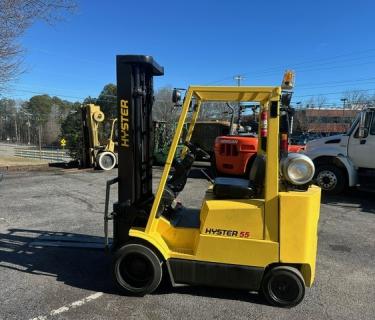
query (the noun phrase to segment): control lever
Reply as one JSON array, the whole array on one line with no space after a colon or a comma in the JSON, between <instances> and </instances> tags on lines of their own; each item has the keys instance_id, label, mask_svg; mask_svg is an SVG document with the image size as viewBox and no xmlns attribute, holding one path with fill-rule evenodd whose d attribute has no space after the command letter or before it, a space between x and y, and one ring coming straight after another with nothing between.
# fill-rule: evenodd
<instances>
[{"instance_id":1,"label":"control lever","mask_svg":"<svg viewBox=\"0 0 375 320\"><path fill-rule=\"evenodd\" d=\"M104 246L105 244L105 250L108 250L109 248L108 229L108 221L113 219L113 211L110 215L108 211L109 206L110 190L112 184L118 183L118 177L115 178L110 180L109 179L106 183L106 195L105 202L104 221L104 231L105 241Z\"/></svg>"},{"instance_id":2,"label":"control lever","mask_svg":"<svg viewBox=\"0 0 375 320\"><path fill-rule=\"evenodd\" d=\"M205 170L206 169L200 169L201 172L207 179L208 180L213 184L214 183L214 179L212 179L209 175Z\"/></svg>"}]
</instances>

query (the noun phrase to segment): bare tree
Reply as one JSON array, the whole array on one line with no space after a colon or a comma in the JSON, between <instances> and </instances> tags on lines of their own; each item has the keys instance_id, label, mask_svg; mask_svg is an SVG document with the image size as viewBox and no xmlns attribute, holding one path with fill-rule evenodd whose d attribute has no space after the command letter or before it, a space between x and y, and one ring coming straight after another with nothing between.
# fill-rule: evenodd
<instances>
[{"instance_id":1,"label":"bare tree","mask_svg":"<svg viewBox=\"0 0 375 320\"><path fill-rule=\"evenodd\" d=\"M231 110L227 107L225 103L221 102L205 102L201 109L199 117L200 120L227 120L229 121L231 117ZM236 117L238 113L237 105L238 104L232 103L231 104L234 109L234 113Z\"/></svg>"},{"instance_id":2,"label":"bare tree","mask_svg":"<svg viewBox=\"0 0 375 320\"><path fill-rule=\"evenodd\" d=\"M328 101L326 96L320 95L319 96L311 97L306 103L306 107L309 108L320 109L326 106Z\"/></svg>"},{"instance_id":3,"label":"bare tree","mask_svg":"<svg viewBox=\"0 0 375 320\"><path fill-rule=\"evenodd\" d=\"M153 121L163 123L159 125L164 129L162 131L163 139L167 144L172 140L178 118L180 114L181 108L175 106L172 100L172 87L165 87L158 90L155 95L155 101L153 107Z\"/></svg>"},{"instance_id":4,"label":"bare tree","mask_svg":"<svg viewBox=\"0 0 375 320\"><path fill-rule=\"evenodd\" d=\"M54 105L51 106L51 111L48 116L48 118L46 122L43 127L43 133L44 131L43 139L43 143L49 145L56 143L60 134L60 123L59 121L60 111L58 106L54 104Z\"/></svg>"},{"instance_id":5,"label":"bare tree","mask_svg":"<svg viewBox=\"0 0 375 320\"><path fill-rule=\"evenodd\" d=\"M153 107L153 119L156 121L162 121L167 123L176 121L178 117L179 113L179 108L175 106L172 100L172 88L168 87L165 87L158 90L155 95L155 101Z\"/></svg>"},{"instance_id":6,"label":"bare tree","mask_svg":"<svg viewBox=\"0 0 375 320\"><path fill-rule=\"evenodd\" d=\"M24 51L22 47L19 43L20 36L37 20L43 20L52 25L56 21L61 20L66 12L70 12L76 8L75 0L0 0L0 92L6 87L7 83L16 78L22 71L21 65Z\"/></svg>"},{"instance_id":7,"label":"bare tree","mask_svg":"<svg viewBox=\"0 0 375 320\"><path fill-rule=\"evenodd\" d=\"M346 108L354 110L360 110L369 105L374 104L375 97L369 95L365 92L360 90L347 90L343 95L342 100L345 100Z\"/></svg>"}]
</instances>

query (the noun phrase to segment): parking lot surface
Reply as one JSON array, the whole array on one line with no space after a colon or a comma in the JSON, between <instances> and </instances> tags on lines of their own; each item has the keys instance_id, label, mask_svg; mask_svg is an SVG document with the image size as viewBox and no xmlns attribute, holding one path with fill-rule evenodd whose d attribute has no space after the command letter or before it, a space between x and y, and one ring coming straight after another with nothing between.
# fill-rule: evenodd
<instances>
[{"instance_id":1,"label":"parking lot surface","mask_svg":"<svg viewBox=\"0 0 375 320\"><path fill-rule=\"evenodd\" d=\"M112 281L110 271L110 258L103 250L36 246L29 245L42 237L79 236L96 240L103 235L103 216L105 192L105 181L116 176L116 169L111 172L56 172L8 173L0 185L0 319L91 319L307 319L375 319L375 206L374 195L353 190L341 196L323 198L319 226L319 242L316 281L312 289L307 289L304 301L294 309L281 309L269 306L256 294L233 290L198 287L186 287L172 288L166 285L153 294L141 298L119 295ZM199 202L208 183L203 177L190 178L181 199L185 205L199 207ZM155 177L160 176L160 170L156 170ZM112 195L114 201L117 190Z\"/></svg>"}]
</instances>

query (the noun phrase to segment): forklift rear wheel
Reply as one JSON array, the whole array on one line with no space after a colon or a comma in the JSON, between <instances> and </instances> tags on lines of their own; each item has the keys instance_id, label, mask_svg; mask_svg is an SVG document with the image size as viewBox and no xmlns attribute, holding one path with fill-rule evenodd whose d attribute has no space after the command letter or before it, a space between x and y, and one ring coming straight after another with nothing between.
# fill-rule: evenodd
<instances>
[{"instance_id":1,"label":"forklift rear wheel","mask_svg":"<svg viewBox=\"0 0 375 320\"><path fill-rule=\"evenodd\" d=\"M98 167L103 170L110 170L114 168L116 164L116 156L111 152L110 152L107 151L103 152L98 155Z\"/></svg>"},{"instance_id":2,"label":"forklift rear wheel","mask_svg":"<svg viewBox=\"0 0 375 320\"><path fill-rule=\"evenodd\" d=\"M162 271L162 262L158 256L149 248L139 243L129 243L122 247L115 253L113 267L113 272L116 282L122 291L136 295L142 296L152 292L157 289L162 279L163 272Z\"/></svg>"},{"instance_id":3,"label":"forklift rear wheel","mask_svg":"<svg viewBox=\"0 0 375 320\"><path fill-rule=\"evenodd\" d=\"M262 287L262 291L265 297L270 304L275 306L289 308L297 305L303 300L305 292L305 283L303 278L299 270L293 267L287 266L278 266L268 270L263 280Z\"/></svg>"}]
</instances>

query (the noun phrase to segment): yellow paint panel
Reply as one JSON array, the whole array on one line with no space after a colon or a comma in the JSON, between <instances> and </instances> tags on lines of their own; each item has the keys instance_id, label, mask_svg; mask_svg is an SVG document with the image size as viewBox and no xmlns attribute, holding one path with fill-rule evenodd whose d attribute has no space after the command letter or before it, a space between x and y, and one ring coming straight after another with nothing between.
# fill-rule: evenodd
<instances>
[{"instance_id":1,"label":"yellow paint panel","mask_svg":"<svg viewBox=\"0 0 375 320\"><path fill-rule=\"evenodd\" d=\"M292 263L303 264L302 272L307 286L311 286L314 280L317 250L317 236L319 215L320 211L320 197L321 191L319 187L311 186L307 192L280 192L279 197L280 219L280 261L283 263Z\"/></svg>"},{"instance_id":2,"label":"yellow paint panel","mask_svg":"<svg viewBox=\"0 0 375 320\"><path fill-rule=\"evenodd\" d=\"M228 230L227 235L234 238L244 237L254 239L263 239L264 227L263 202L256 200L209 200L204 202L201 212L201 223L200 228L201 234L214 234L221 231L217 230Z\"/></svg>"},{"instance_id":3,"label":"yellow paint panel","mask_svg":"<svg viewBox=\"0 0 375 320\"><path fill-rule=\"evenodd\" d=\"M203 101L245 101L264 102L271 99L277 95L277 91L281 87L253 87L243 86L239 87L235 86L227 86L223 87L215 86L192 86L188 87L193 91L195 96L199 99Z\"/></svg>"},{"instance_id":4,"label":"yellow paint panel","mask_svg":"<svg viewBox=\"0 0 375 320\"><path fill-rule=\"evenodd\" d=\"M265 267L271 263L279 262L279 247L278 243L260 240L235 238L216 236L200 235L197 248L193 259L202 261L222 263L243 265L252 266Z\"/></svg>"},{"instance_id":5,"label":"yellow paint panel","mask_svg":"<svg viewBox=\"0 0 375 320\"><path fill-rule=\"evenodd\" d=\"M268 106L264 106L268 114L268 135L267 140L266 163L265 192L265 239L272 241L279 241L278 228L279 219L278 212L278 197L279 175L279 171L278 167L279 163L279 117L272 118L270 113L271 105L270 103ZM279 95L275 101L278 103L277 109L279 114Z\"/></svg>"},{"instance_id":6,"label":"yellow paint panel","mask_svg":"<svg viewBox=\"0 0 375 320\"><path fill-rule=\"evenodd\" d=\"M170 251L167 245L161 235L155 232L151 233L145 233L143 228L131 228L129 232L129 236L142 239L154 246L162 255L166 260L170 258Z\"/></svg>"},{"instance_id":7,"label":"yellow paint panel","mask_svg":"<svg viewBox=\"0 0 375 320\"><path fill-rule=\"evenodd\" d=\"M171 251L177 252L188 253L192 254L196 244L196 241L199 235L199 230L194 228L176 228L171 225L166 219L162 217L158 224L157 233L160 234L163 239Z\"/></svg>"}]
</instances>

